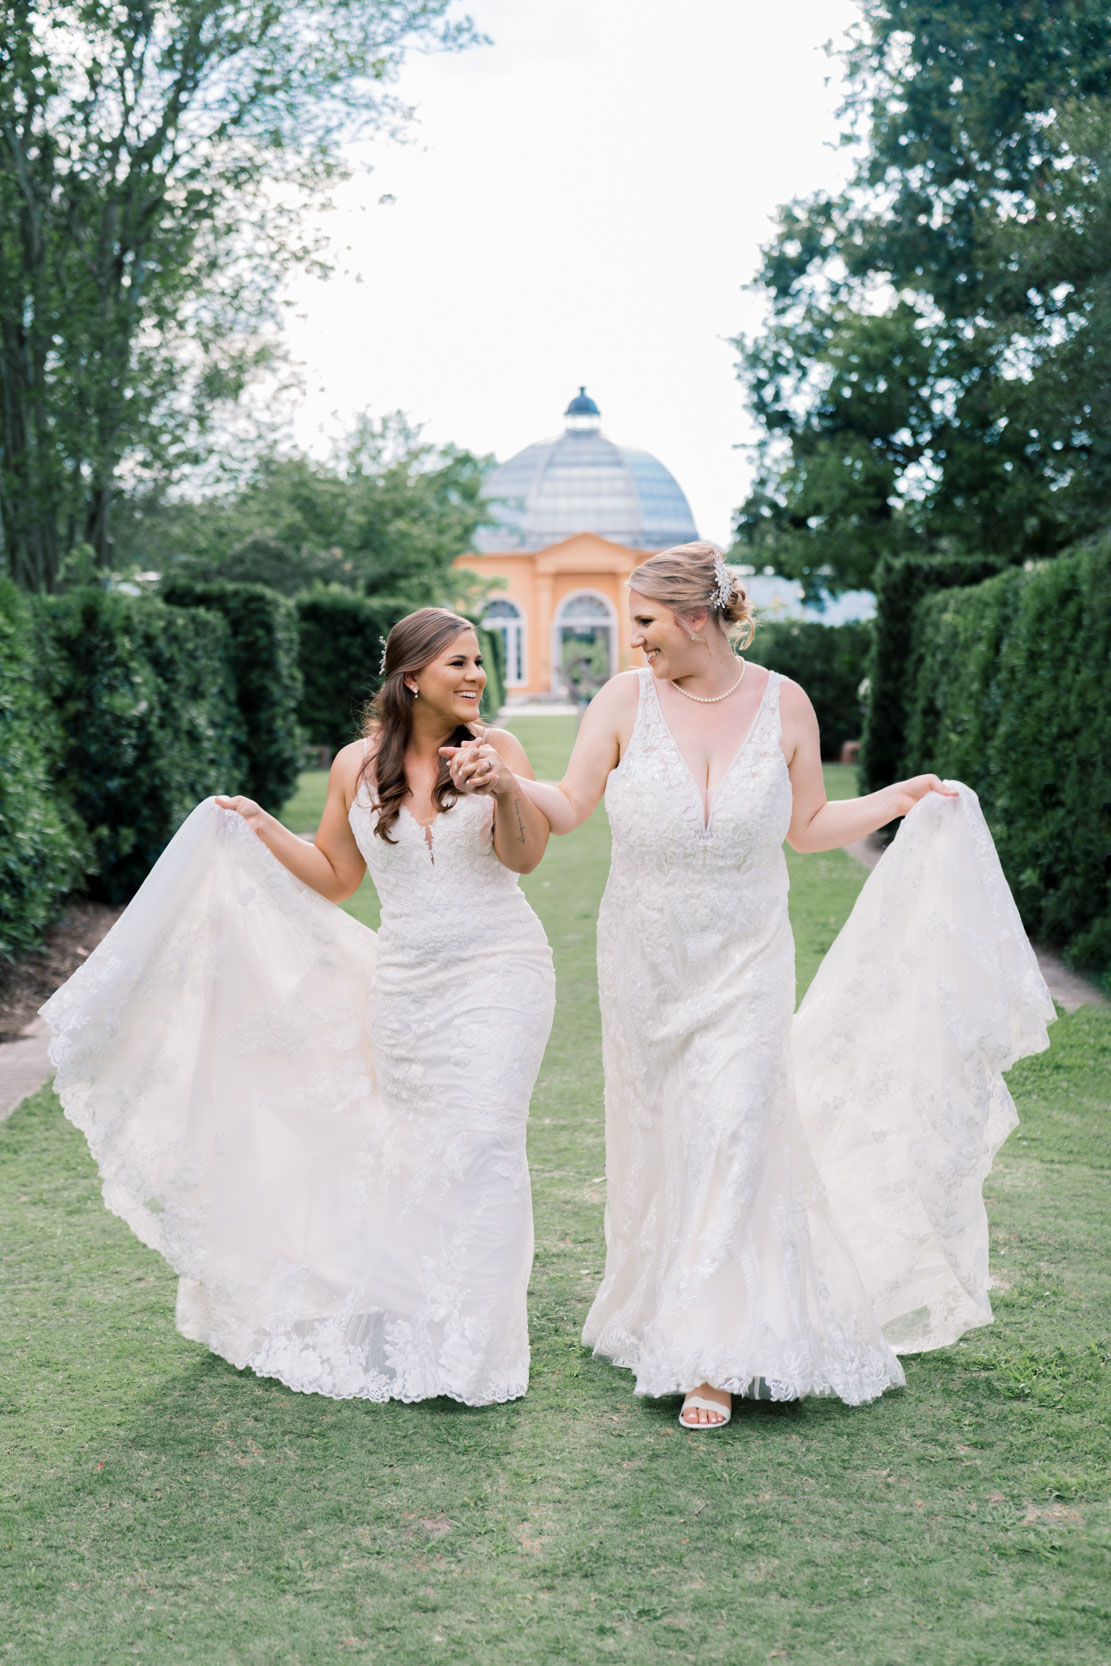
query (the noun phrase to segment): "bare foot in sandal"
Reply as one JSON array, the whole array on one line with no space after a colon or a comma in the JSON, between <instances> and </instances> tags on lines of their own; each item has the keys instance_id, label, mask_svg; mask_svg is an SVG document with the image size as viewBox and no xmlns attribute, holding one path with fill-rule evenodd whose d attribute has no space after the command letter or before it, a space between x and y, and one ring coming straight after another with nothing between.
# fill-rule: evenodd
<instances>
[{"instance_id":1,"label":"bare foot in sandal","mask_svg":"<svg viewBox=\"0 0 1111 1666\"><path fill-rule=\"evenodd\" d=\"M680 1423L686 1428L721 1428L731 1420L731 1393L703 1383L687 1394L679 1416Z\"/></svg>"}]
</instances>

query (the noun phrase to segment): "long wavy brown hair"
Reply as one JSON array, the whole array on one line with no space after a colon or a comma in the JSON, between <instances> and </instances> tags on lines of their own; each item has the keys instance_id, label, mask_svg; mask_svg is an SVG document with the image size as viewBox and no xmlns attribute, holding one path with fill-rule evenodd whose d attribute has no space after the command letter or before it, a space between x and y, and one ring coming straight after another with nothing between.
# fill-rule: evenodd
<instances>
[{"instance_id":1,"label":"long wavy brown hair","mask_svg":"<svg viewBox=\"0 0 1111 1666\"><path fill-rule=\"evenodd\" d=\"M397 843L390 835L410 786L403 766L413 727L413 697L405 684L405 676L418 673L464 631L476 629L471 621L446 609L428 606L408 615L393 626L386 641L381 686L364 713L364 737L375 740L359 778L364 778L373 762L375 779L374 792L378 810L375 833L387 842ZM437 811L448 811L457 801L446 759L442 759L432 795ZM464 723L456 727L443 743L456 746L474 738L472 728Z\"/></svg>"}]
</instances>

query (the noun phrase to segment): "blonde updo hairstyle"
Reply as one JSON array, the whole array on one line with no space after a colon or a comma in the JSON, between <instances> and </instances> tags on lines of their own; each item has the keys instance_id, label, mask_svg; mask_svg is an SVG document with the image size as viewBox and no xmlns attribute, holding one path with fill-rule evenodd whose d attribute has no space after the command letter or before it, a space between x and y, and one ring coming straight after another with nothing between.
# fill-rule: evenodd
<instances>
[{"instance_id":1,"label":"blonde updo hairstyle","mask_svg":"<svg viewBox=\"0 0 1111 1666\"><path fill-rule=\"evenodd\" d=\"M731 585L727 598L720 601L716 561L724 559L719 548L708 541L696 541L665 549L649 557L634 569L627 582L627 587L672 609L684 623L690 613L704 609L717 621L735 646L743 649L751 643L755 630L754 610L740 581L726 569Z\"/></svg>"}]
</instances>

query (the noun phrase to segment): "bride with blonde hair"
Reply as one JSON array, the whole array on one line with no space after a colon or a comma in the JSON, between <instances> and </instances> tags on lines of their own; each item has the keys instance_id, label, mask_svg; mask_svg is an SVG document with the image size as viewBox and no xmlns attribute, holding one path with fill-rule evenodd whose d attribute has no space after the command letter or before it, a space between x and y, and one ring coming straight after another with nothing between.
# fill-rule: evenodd
<instances>
[{"instance_id":1,"label":"bride with blonde hair","mask_svg":"<svg viewBox=\"0 0 1111 1666\"><path fill-rule=\"evenodd\" d=\"M737 657L733 643L751 641L754 619L742 586L713 545L699 541L649 556L628 579L632 640L647 664L608 681L586 713L560 784L519 783L558 835L582 825L603 797L612 832L612 866L597 925L607 1140L606 1270L582 1334L598 1354L634 1372L638 1394L685 1396L679 1421L692 1430L723 1428L735 1394L783 1399L826 1393L858 1405L905 1381L897 1355L948 1345L970 1326L989 1322L986 1218L980 1190L994 1150L1015 1119L1001 1073L1020 1055L1043 1048L1054 1012L971 790L926 773L859 798L830 803L824 790L817 720L806 693L789 679ZM784 839L799 853L838 849L900 817L906 819L820 969L797 1016ZM456 785L481 792L499 746L491 737L449 750Z\"/></svg>"}]
</instances>

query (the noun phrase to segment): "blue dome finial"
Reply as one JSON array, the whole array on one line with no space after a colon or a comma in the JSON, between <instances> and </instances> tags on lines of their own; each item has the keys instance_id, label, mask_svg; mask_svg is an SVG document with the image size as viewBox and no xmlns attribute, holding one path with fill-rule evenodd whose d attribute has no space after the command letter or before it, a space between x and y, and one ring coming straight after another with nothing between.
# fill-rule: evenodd
<instances>
[{"instance_id":1,"label":"blue dome finial","mask_svg":"<svg viewBox=\"0 0 1111 1666\"><path fill-rule=\"evenodd\" d=\"M571 400L564 413L568 417L582 417L587 416L600 417L600 411L598 405L586 392L585 386L580 385L578 395Z\"/></svg>"}]
</instances>

